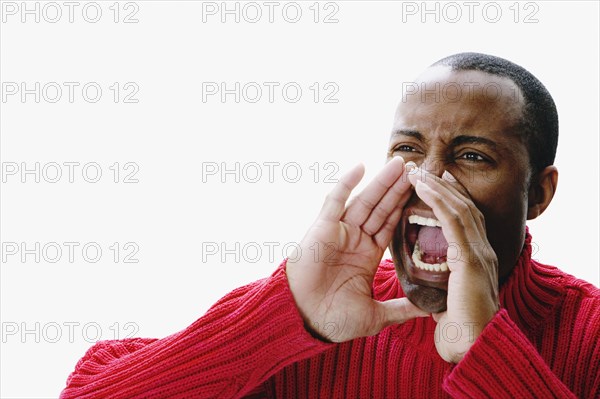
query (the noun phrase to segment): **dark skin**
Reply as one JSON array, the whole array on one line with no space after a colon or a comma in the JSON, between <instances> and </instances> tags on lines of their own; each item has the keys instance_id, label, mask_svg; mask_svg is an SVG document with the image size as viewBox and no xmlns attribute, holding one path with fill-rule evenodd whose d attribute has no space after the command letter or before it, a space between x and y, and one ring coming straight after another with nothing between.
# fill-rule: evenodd
<instances>
[{"instance_id":1,"label":"dark skin","mask_svg":"<svg viewBox=\"0 0 600 399\"><path fill-rule=\"evenodd\" d=\"M444 67L428 68L418 82L440 83L441 87L448 82L477 82L481 88L492 82L501 88L500 92L464 94L453 101L423 97L418 93L400 104L397 112L386 165L361 193L348 202L349 195L362 178L365 169L360 165L344 175L328 196L319 215L300 244L303 253L290 256L286 268L290 288L308 330L325 340L339 342L377 333L386 326L433 313L438 330L448 323L464 327L460 340L435 340L440 357L455 364L463 358L483 329L499 309L498 298L498 283L511 273L524 243L525 221L536 217L546 209L554 194L558 175L554 165L534 174L530 168L528 150L521 132L517 129L522 107L522 99L516 86L509 80L474 71L455 73ZM438 220L445 238L450 245L447 252L449 273L443 274L412 272L403 247L404 228L409 214L416 214ZM407 297L380 302L372 298L373 277L388 244L392 252L399 278ZM323 249L317 257L311 249L320 244Z\"/></svg>"},{"instance_id":2,"label":"dark skin","mask_svg":"<svg viewBox=\"0 0 600 399\"><path fill-rule=\"evenodd\" d=\"M445 170L455 177L461 189L483 215L488 239L497 257L499 279L503 279L510 274L520 253L525 237L525 222L528 210L527 193L531 176L528 151L524 138L519 129L522 101L518 88L510 80L477 71L450 72L448 68L431 68L422 77L427 89L434 87L437 81L440 88L457 82L462 89L462 94L457 102L453 92L435 98L431 95L423 97L420 92L409 96L401 103L397 110L387 158L400 154L407 162L412 161L428 172L440 178ZM390 246L402 286L409 299L420 307L433 313L445 310L446 302L447 281L436 281L414 278L410 275L410 259L402 252L403 231L409 213L421 213L431 217L431 208L414 193L409 202ZM477 87L468 93L467 82L478 82ZM472 248L462 248L464 257ZM483 242L476 242L472 245L488 245ZM486 86L490 88L486 92L481 89Z\"/></svg>"}]
</instances>

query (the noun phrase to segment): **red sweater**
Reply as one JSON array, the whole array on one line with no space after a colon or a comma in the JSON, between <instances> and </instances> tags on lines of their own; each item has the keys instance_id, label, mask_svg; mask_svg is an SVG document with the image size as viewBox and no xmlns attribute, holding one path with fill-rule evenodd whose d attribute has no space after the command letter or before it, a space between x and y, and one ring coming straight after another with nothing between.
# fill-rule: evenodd
<instances>
[{"instance_id":1,"label":"red sweater","mask_svg":"<svg viewBox=\"0 0 600 399\"><path fill-rule=\"evenodd\" d=\"M418 318L403 324L386 328L376 335L339 344L324 343L314 338L305 330L287 283L284 261L271 276L235 290L223 297L203 316L184 330L162 339L129 339L98 342L88 350L69 377L61 398L305 398L445 398L450 397L535 398L600 398L600 289L557 269L531 260L531 236L528 235L523 252L512 274L500 290L501 309L485 328L463 360L456 365L445 362L437 353L434 343L435 321L431 318ZM374 297L383 300L403 295L391 260L383 260L379 268L374 283Z\"/></svg>"}]
</instances>

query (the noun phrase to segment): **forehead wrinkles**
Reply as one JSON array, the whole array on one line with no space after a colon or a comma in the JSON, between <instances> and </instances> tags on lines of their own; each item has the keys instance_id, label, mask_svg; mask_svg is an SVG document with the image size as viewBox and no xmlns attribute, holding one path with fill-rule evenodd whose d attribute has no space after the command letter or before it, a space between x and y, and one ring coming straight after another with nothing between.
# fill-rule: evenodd
<instances>
[{"instance_id":1,"label":"forehead wrinkles","mask_svg":"<svg viewBox=\"0 0 600 399\"><path fill-rule=\"evenodd\" d=\"M491 114L487 114L486 118L482 119L485 114L480 112L472 112L472 110L465 107L439 107L432 104L415 104L415 106L407 106L397 114L394 126L394 130L399 129L413 130L422 133L424 142L434 144L435 140L445 143L449 142L455 135L495 130L496 123L489 123L492 119L496 119Z\"/></svg>"},{"instance_id":2,"label":"forehead wrinkles","mask_svg":"<svg viewBox=\"0 0 600 399\"><path fill-rule=\"evenodd\" d=\"M439 134L443 132L468 131L500 131L505 132L519 124L521 120L523 110L520 93L512 83L506 79L498 84L498 89L484 90L482 82L479 89L474 88L468 93L464 92L458 100L450 101L445 97L436 93L420 90L402 101L398 107L395 119L395 128L406 128L420 131L424 134L429 132ZM438 94L437 98L433 94Z\"/></svg>"}]
</instances>

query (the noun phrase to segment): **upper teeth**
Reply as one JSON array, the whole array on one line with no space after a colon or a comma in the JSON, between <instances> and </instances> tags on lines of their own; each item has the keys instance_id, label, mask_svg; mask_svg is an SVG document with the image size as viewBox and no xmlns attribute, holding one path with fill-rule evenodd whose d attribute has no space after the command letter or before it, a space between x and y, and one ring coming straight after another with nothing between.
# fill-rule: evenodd
<instances>
[{"instance_id":1,"label":"upper teeth","mask_svg":"<svg viewBox=\"0 0 600 399\"><path fill-rule=\"evenodd\" d=\"M410 215L408 218L409 223L412 224L416 224L424 226L439 227L441 227L441 223L437 220L436 219L428 218L417 215Z\"/></svg>"}]
</instances>

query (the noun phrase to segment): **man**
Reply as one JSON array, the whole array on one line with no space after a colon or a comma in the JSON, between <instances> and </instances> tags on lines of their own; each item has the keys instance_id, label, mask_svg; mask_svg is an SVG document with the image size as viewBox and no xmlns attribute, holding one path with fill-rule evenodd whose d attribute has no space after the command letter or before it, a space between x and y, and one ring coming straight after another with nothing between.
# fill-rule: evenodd
<instances>
[{"instance_id":1,"label":"man","mask_svg":"<svg viewBox=\"0 0 600 399\"><path fill-rule=\"evenodd\" d=\"M360 194L348 202L351 192L364 175L362 165L345 174L327 197L317 219L306 234L298 250L268 278L237 289L219 300L206 314L184 330L163 339L132 339L98 342L76 365L61 398L269 397L363 398L520 397L600 397L600 292L594 286L531 259L531 240L525 220L536 218L548 207L556 190L558 174L553 164L558 134L557 114L552 98L541 83L526 70L503 59L473 52L446 57L426 70L404 96L397 110L385 167ZM394 260L380 261L388 244Z\"/></svg>"}]
</instances>

